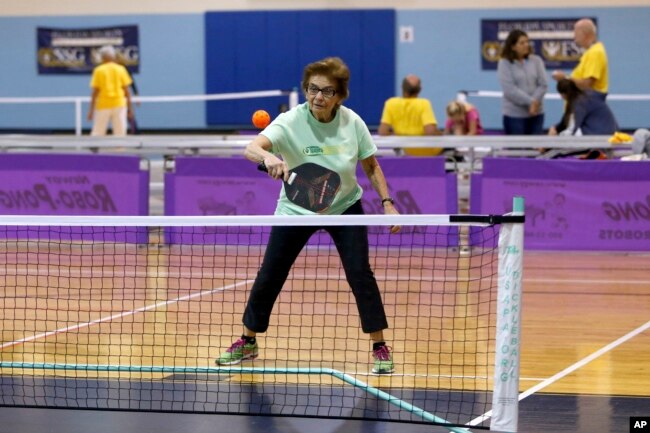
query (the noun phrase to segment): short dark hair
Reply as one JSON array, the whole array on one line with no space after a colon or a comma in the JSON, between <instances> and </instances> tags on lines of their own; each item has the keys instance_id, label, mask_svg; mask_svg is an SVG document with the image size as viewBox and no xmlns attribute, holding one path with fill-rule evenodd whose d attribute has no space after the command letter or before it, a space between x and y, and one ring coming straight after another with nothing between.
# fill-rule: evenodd
<instances>
[{"instance_id":1,"label":"short dark hair","mask_svg":"<svg viewBox=\"0 0 650 433\"><path fill-rule=\"evenodd\" d=\"M403 79L402 84L402 90L404 95L412 97L418 96L421 90L421 82L418 78L418 82L416 86L412 85L408 78L409 77L407 77Z\"/></svg>"},{"instance_id":2,"label":"short dark hair","mask_svg":"<svg viewBox=\"0 0 650 433\"><path fill-rule=\"evenodd\" d=\"M528 37L527 33L522 30L518 29L513 29L508 35L503 45L501 53L501 58L510 61L511 63L517 59L517 55L514 51L513 48L521 37ZM528 58L528 56L532 51L532 46L531 49L525 58Z\"/></svg>"},{"instance_id":3,"label":"short dark hair","mask_svg":"<svg viewBox=\"0 0 650 433\"><path fill-rule=\"evenodd\" d=\"M349 89L350 71L348 67L342 59L338 57L328 57L321 60L308 64L304 69L302 82L301 84L304 91L306 91L309 85L310 78L315 75L322 75L327 77L336 82L336 93L341 96L341 100L347 99L349 95Z\"/></svg>"}]
</instances>

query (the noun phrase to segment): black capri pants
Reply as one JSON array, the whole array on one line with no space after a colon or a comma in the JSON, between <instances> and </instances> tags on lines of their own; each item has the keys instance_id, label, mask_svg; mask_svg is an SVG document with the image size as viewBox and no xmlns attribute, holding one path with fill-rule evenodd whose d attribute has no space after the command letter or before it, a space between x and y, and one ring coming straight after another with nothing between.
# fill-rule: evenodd
<instances>
[{"instance_id":1,"label":"black capri pants","mask_svg":"<svg viewBox=\"0 0 650 433\"><path fill-rule=\"evenodd\" d=\"M251 331L262 333L267 330L273 306L287 278L292 265L311 236L320 229L326 230L333 239L342 262L348 282L355 298L359 313L363 332L370 333L387 329L388 325L378 286L369 262L368 230L366 226L273 226L262 264L253 285L243 317L243 323ZM364 214L361 202L357 201L345 211L343 215Z\"/></svg>"}]
</instances>

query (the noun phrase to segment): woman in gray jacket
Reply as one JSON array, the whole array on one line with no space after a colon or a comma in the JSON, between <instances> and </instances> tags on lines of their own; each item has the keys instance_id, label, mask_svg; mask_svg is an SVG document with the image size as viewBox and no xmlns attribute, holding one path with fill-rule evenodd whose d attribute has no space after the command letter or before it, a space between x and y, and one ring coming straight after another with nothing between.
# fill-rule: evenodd
<instances>
[{"instance_id":1,"label":"woman in gray jacket","mask_svg":"<svg viewBox=\"0 0 650 433\"><path fill-rule=\"evenodd\" d=\"M498 76L503 92L503 123L505 133L509 135L535 135L542 134L544 122L543 99L547 89L547 82L544 62L539 56L532 54L527 34L521 30L515 29L510 32L502 49L501 58L498 63Z\"/></svg>"}]
</instances>

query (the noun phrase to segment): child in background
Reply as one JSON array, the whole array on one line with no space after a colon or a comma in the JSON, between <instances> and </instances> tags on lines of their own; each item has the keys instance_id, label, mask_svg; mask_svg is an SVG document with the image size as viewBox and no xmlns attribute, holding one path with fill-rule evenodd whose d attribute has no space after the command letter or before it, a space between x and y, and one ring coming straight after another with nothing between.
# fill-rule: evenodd
<instances>
[{"instance_id":1,"label":"child in background","mask_svg":"<svg viewBox=\"0 0 650 433\"><path fill-rule=\"evenodd\" d=\"M445 125L445 135L481 135L483 131L478 111L474 106L466 102L452 101L447 105L446 110L448 118Z\"/></svg>"}]
</instances>

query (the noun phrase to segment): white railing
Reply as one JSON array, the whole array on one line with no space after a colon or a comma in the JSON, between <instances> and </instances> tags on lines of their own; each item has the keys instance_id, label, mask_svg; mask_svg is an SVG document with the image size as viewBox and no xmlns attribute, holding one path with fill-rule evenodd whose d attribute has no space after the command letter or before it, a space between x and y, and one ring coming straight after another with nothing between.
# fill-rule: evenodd
<instances>
[{"instance_id":1,"label":"white railing","mask_svg":"<svg viewBox=\"0 0 650 433\"><path fill-rule=\"evenodd\" d=\"M0 152L31 152L35 151L62 152L77 151L111 153L129 153L143 155L199 154L203 155L226 156L241 155L245 146L253 139L254 135L135 135L117 138L109 136L102 137L51 135L0 135ZM517 156L532 157L540 155L540 149L552 149L558 152L583 149L600 149L607 152L612 156L626 156L631 154L631 144L613 144L609 142L609 136L485 136L374 136L373 138L379 150L377 156L403 155L402 148L436 148L453 149L455 154L463 156L464 162L471 169L475 169L475 162L486 156Z\"/></svg>"},{"instance_id":2,"label":"white railing","mask_svg":"<svg viewBox=\"0 0 650 433\"><path fill-rule=\"evenodd\" d=\"M258 98L284 96L288 96L288 104L290 108L295 107L298 103L298 92L296 88L290 91L278 90L225 93L217 94L193 95L140 96L133 97L133 102L140 103L159 102L175 102L208 101ZM66 96L62 97L0 97L0 104L34 104L69 103L74 104L74 113L75 135L80 137L82 133L82 103L90 103L90 97L86 96Z\"/></svg>"},{"instance_id":3,"label":"white railing","mask_svg":"<svg viewBox=\"0 0 650 433\"><path fill-rule=\"evenodd\" d=\"M140 155L145 166L150 172L150 211L152 215L163 215L164 173L173 167L173 155L191 154L229 157L242 155L243 149L252 139L254 135L142 135L114 138L110 136L104 137L49 135L0 135L0 152L15 153L46 152L96 152ZM446 165L448 169L458 174L459 209L466 209L469 198L469 174L480 169L483 157L491 155L516 156L539 156L539 148L563 150L586 148L596 148L627 155L631 153L630 145L612 144L608 142L609 136L473 136L448 136L418 137L374 136L374 140L379 149L377 155L392 156L400 154L396 149L412 148L440 147L454 150L454 155L462 157L461 161L449 160Z\"/></svg>"},{"instance_id":4,"label":"white railing","mask_svg":"<svg viewBox=\"0 0 650 433\"><path fill-rule=\"evenodd\" d=\"M463 90L458 92L457 99L462 100L468 97L495 98L502 98L504 93L500 91L482 90ZM650 101L650 94L607 94L607 101ZM562 99L559 93L546 93L544 99L552 100L558 100Z\"/></svg>"},{"instance_id":5,"label":"white railing","mask_svg":"<svg viewBox=\"0 0 650 433\"><path fill-rule=\"evenodd\" d=\"M28 135L10 134L0 136L0 151L25 149L94 150L131 150L172 151L182 149L212 150L245 147L254 136L248 135L134 135L122 137L105 136L101 137L54 135ZM513 149L519 148L530 149L544 148L563 149L588 148L609 149L627 147L623 145L609 143L609 136L525 136L483 135L476 136L373 136L374 141L380 149L424 148L436 147L453 148Z\"/></svg>"}]
</instances>

